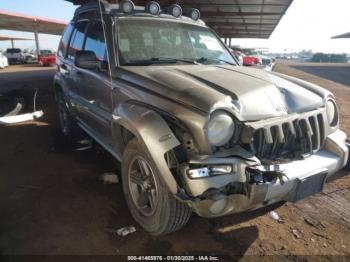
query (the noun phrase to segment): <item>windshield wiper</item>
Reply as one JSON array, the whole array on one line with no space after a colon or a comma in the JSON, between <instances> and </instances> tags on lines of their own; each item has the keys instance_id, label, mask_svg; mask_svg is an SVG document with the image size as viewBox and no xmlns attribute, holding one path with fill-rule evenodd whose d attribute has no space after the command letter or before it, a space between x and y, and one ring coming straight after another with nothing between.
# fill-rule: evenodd
<instances>
[{"instance_id":1,"label":"windshield wiper","mask_svg":"<svg viewBox=\"0 0 350 262\"><path fill-rule=\"evenodd\" d=\"M236 64L229 62L225 60L219 59L220 58L215 59L211 58L202 57L196 60L196 62L200 63L204 63L209 61L210 63L210 61L213 62L221 62L231 65L236 66Z\"/></svg>"},{"instance_id":2,"label":"windshield wiper","mask_svg":"<svg viewBox=\"0 0 350 262\"><path fill-rule=\"evenodd\" d=\"M156 57L158 58L153 58L150 60L154 61L167 62L165 61L174 62L181 62L193 64L198 64L200 63L195 60L191 59L172 58L166 57Z\"/></svg>"},{"instance_id":3,"label":"windshield wiper","mask_svg":"<svg viewBox=\"0 0 350 262\"><path fill-rule=\"evenodd\" d=\"M143 60L132 60L126 63L128 65L143 65L162 64L169 64L167 63L174 64L180 62L192 64L201 64L195 60L185 59L174 58L162 57L154 57L154 58Z\"/></svg>"}]
</instances>

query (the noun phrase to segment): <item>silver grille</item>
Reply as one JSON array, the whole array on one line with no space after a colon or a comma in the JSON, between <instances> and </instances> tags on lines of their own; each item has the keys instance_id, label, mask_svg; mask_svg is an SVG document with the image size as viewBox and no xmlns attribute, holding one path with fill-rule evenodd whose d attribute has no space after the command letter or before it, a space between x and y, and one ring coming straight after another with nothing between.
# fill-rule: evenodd
<instances>
[{"instance_id":1,"label":"silver grille","mask_svg":"<svg viewBox=\"0 0 350 262\"><path fill-rule=\"evenodd\" d=\"M297 115L293 117L287 117L287 119L280 119L276 122L264 123L260 122L250 125L250 141L249 145L253 154L263 161L266 160L294 159L307 154L311 154L321 148L325 139L325 125L323 113L319 111L302 115Z\"/></svg>"}]
</instances>

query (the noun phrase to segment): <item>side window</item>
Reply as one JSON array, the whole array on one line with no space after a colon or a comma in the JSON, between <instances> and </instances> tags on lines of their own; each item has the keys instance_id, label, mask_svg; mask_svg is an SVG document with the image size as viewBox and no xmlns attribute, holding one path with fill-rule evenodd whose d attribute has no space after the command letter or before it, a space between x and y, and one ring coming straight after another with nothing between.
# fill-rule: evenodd
<instances>
[{"instance_id":1,"label":"side window","mask_svg":"<svg viewBox=\"0 0 350 262\"><path fill-rule=\"evenodd\" d=\"M85 30L87 26L88 22L86 21L82 22L79 22L77 23L71 39L70 44L68 51L68 58L72 60L76 59L75 58L75 55L77 51L81 51L83 48L84 41L85 35Z\"/></svg>"},{"instance_id":2,"label":"side window","mask_svg":"<svg viewBox=\"0 0 350 262\"><path fill-rule=\"evenodd\" d=\"M105 41L104 36L103 29L101 21L93 21L89 26L86 35L86 40L84 50L87 51L93 51L96 55L98 60L103 61L107 61L107 54Z\"/></svg>"},{"instance_id":3,"label":"side window","mask_svg":"<svg viewBox=\"0 0 350 262\"><path fill-rule=\"evenodd\" d=\"M61 40L59 45L58 52L57 51L58 56L64 57L66 54L67 49L69 41L70 38L73 31L74 27L72 23L70 23L66 28L64 32Z\"/></svg>"}]
</instances>

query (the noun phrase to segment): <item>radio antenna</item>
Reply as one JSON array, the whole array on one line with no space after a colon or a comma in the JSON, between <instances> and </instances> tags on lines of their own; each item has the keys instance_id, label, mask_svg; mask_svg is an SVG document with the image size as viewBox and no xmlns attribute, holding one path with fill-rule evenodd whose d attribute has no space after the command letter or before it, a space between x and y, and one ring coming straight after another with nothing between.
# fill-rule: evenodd
<instances>
[{"instance_id":1,"label":"radio antenna","mask_svg":"<svg viewBox=\"0 0 350 262\"><path fill-rule=\"evenodd\" d=\"M107 56L108 70L110 81L112 84L112 77L111 66L109 52L107 42L107 37L105 23L103 18L102 7L102 1L100 0L98 0L99 4L99 7L101 20L103 31L105 44L106 46L106 52Z\"/></svg>"}]
</instances>

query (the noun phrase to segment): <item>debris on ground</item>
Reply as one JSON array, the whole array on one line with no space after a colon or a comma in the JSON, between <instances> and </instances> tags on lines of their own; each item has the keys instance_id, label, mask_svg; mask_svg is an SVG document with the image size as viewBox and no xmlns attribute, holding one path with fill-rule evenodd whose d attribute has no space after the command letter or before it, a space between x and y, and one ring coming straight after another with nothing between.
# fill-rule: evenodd
<instances>
[{"instance_id":1,"label":"debris on ground","mask_svg":"<svg viewBox=\"0 0 350 262\"><path fill-rule=\"evenodd\" d=\"M24 122L31 121L40 118L44 115L44 112L42 111L36 111L32 113L23 114L21 115L9 116L1 117L0 120L0 125L8 124L12 124Z\"/></svg>"},{"instance_id":2,"label":"debris on ground","mask_svg":"<svg viewBox=\"0 0 350 262\"><path fill-rule=\"evenodd\" d=\"M280 218L277 212L275 211L271 211L269 214L272 219L276 221L279 221L280 219Z\"/></svg>"},{"instance_id":3,"label":"debris on ground","mask_svg":"<svg viewBox=\"0 0 350 262\"><path fill-rule=\"evenodd\" d=\"M310 226L311 226L318 229L322 230L326 229L326 225L322 222L316 220L309 217L304 217L304 222Z\"/></svg>"},{"instance_id":4,"label":"debris on ground","mask_svg":"<svg viewBox=\"0 0 350 262\"><path fill-rule=\"evenodd\" d=\"M83 151L91 149L93 146L92 141L89 139L86 139L79 141L79 145L80 143L81 147L79 147L76 149L74 150L77 151Z\"/></svg>"},{"instance_id":5,"label":"debris on ground","mask_svg":"<svg viewBox=\"0 0 350 262\"><path fill-rule=\"evenodd\" d=\"M300 233L297 229L293 229L292 232L293 236L297 239L300 239L301 238L301 234Z\"/></svg>"},{"instance_id":6,"label":"debris on ground","mask_svg":"<svg viewBox=\"0 0 350 262\"><path fill-rule=\"evenodd\" d=\"M113 173L105 173L101 175L100 178L103 182L105 184L117 184L119 183L119 179L118 175L117 175Z\"/></svg>"},{"instance_id":7,"label":"debris on ground","mask_svg":"<svg viewBox=\"0 0 350 262\"><path fill-rule=\"evenodd\" d=\"M135 232L136 232L136 228L133 226L130 226L126 227L116 230L116 233L120 236L126 236Z\"/></svg>"},{"instance_id":8,"label":"debris on ground","mask_svg":"<svg viewBox=\"0 0 350 262\"><path fill-rule=\"evenodd\" d=\"M280 218L279 214L275 211L271 211L269 214L271 218L279 223L283 224L284 223L286 222L284 220Z\"/></svg>"},{"instance_id":9,"label":"debris on ground","mask_svg":"<svg viewBox=\"0 0 350 262\"><path fill-rule=\"evenodd\" d=\"M319 223L316 221L308 217L305 217L304 220L307 224L316 228L317 228Z\"/></svg>"},{"instance_id":10,"label":"debris on ground","mask_svg":"<svg viewBox=\"0 0 350 262\"><path fill-rule=\"evenodd\" d=\"M328 237L322 234L315 232L313 232L311 233L317 236L325 239L330 239Z\"/></svg>"}]
</instances>

